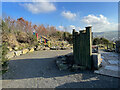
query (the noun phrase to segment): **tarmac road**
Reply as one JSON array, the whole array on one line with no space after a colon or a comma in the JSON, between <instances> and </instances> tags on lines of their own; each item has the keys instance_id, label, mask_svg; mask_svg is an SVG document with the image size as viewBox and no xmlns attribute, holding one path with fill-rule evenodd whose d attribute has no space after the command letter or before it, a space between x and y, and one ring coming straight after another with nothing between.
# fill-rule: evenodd
<instances>
[{"instance_id":1,"label":"tarmac road","mask_svg":"<svg viewBox=\"0 0 120 90\"><path fill-rule=\"evenodd\" d=\"M2 88L117 88L118 86L118 80L120 80L120 79L112 77L95 74L91 71L81 71L77 72L63 71L59 71L59 70L55 63L55 57L60 55L64 55L72 52L72 50L58 50L56 51L36 51L28 54L13 58L14 59L10 60L9 66L10 68L8 72L3 75L2 86Z\"/></svg>"}]
</instances>

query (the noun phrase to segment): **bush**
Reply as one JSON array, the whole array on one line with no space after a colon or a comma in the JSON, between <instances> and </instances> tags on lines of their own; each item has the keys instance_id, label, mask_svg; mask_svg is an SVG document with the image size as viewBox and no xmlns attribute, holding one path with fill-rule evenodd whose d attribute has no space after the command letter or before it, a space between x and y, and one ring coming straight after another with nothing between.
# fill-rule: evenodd
<instances>
[{"instance_id":1,"label":"bush","mask_svg":"<svg viewBox=\"0 0 120 90\"><path fill-rule=\"evenodd\" d=\"M13 47L12 48L16 46L19 46L18 42L15 35L12 33L4 33L2 34L2 38L3 44L5 42L6 43L7 42L9 46Z\"/></svg>"},{"instance_id":2,"label":"bush","mask_svg":"<svg viewBox=\"0 0 120 90\"><path fill-rule=\"evenodd\" d=\"M100 39L98 38L94 38L93 41L93 45L97 45L100 44Z\"/></svg>"},{"instance_id":3,"label":"bush","mask_svg":"<svg viewBox=\"0 0 120 90\"><path fill-rule=\"evenodd\" d=\"M9 43L6 42L2 43L2 62L5 62L9 60L6 58L5 57L8 51L7 46L9 45L7 44Z\"/></svg>"},{"instance_id":4,"label":"bush","mask_svg":"<svg viewBox=\"0 0 120 90\"><path fill-rule=\"evenodd\" d=\"M1 61L2 67L3 68L2 72L6 72L7 71L8 63L8 59L5 57L8 51L7 46L9 45L6 43L2 43L2 57Z\"/></svg>"},{"instance_id":5,"label":"bush","mask_svg":"<svg viewBox=\"0 0 120 90\"><path fill-rule=\"evenodd\" d=\"M93 45L96 45L101 44L105 45L109 43L109 42L110 41L105 38L94 38L93 41Z\"/></svg>"}]
</instances>

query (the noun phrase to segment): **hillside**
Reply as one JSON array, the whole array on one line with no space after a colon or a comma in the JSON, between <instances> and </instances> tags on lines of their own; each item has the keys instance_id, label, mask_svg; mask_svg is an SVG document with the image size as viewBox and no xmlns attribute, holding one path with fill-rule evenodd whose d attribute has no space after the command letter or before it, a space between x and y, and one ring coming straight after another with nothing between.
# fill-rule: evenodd
<instances>
[{"instance_id":1,"label":"hillside","mask_svg":"<svg viewBox=\"0 0 120 90\"><path fill-rule=\"evenodd\" d=\"M93 37L103 37L111 41L115 41L118 40L118 31L110 31L106 32L93 32ZM120 34L120 31L119 32Z\"/></svg>"}]
</instances>

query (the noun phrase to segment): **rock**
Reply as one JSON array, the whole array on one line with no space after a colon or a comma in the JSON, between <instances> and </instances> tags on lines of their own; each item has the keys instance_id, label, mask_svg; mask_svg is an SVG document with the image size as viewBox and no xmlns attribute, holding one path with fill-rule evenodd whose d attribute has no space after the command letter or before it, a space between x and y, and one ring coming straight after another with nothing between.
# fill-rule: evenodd
<instances>
[{"instance_id":1,"label":"rock","mask_svg":"<svg viewBox=\"0 0 120 90\"><path fill-rule=\"evenodd\" d=\"M9 48L9 51L13 51L13 49L11 48Z\"/></svg>"},{"instance_id":2,"label":"rock","mask_svg":"<svg viewBox=\"0 0 120 90\"><path fill-rule=\"evenodd\" d=\"M20 47L24 48L25 47L25 43L20 43L20 45L19 43Z\"/></svg>"},{"instance_id":3,"label":"rock","mask_svg":"<svg viewBox=\"0 0 120 90\"><path fill-rule=\"evenodd\" d=\"M18 47L16 47L12 48L16 51L18 50Z\"/></svg>"},{"instance_id":4,"label":"rock","mask_svg":"<svg viewBox=\"0 0 120 90\"><path fill-rule=\"evenodd\" d=\"M65 55L64 57L61 58L62 61L65 61L66 59Z\"/></svg>"},{"instance_id":5,"label":"rock","mask_svg":"<svg viewBox=\"0 0 120 90\"><path fill-rule=\"evenodd\" d=\"M79 69L81 67L75 64L72 66L72 69Z\"/></svg>"},{"instance_id":6,"label":"rock","mask_svg":"<svg viewBox=\"0 0 120 90\"><path fill-rule=\"evenodd\" d=\"M57 59L56 62L57 65L63 62L59 59Z\"/></svg>"},{"instance_id":7,"label":"rock","mask_svg":"<svg viewBox=\"0 0 120 90\"><path fill-rule=\"evenodd\" d=\"M87 68L85 66L81 66L74 64L72 67L72 69L76 70L80 69L81 70L85 70Z\"/></svg>"},{"instance_id":8,"label":"rock","mask_svg":"<svg viewBox=\"0 0 120 90\"><path fill-rule=\"evenodd\" d=\"M42 49L44 50L50 50L50 48L49 47L45 47L45 48Z\"/></svg>"},{"instance_id":9,"label":"rock","mask_svg":"<svg viewBox=\"0 0 120 90\"><path fill-rule=\"evenodd\" d=\"M22 54L25 54L29 52L29 49L23 49Z\"/></svg>"},{"instance_id":10,"label":"rock","mask_svg":"<svg viewBox=\"0 0 120 90\"><path fill-rule=\"evenodd\" d=\"M73 53L71 53L67 54L68 58L70 56L73 56Z\"/></svg>"},{"instance_id":11,"label":"rock","mask_svg":"<svg viewBox=\"0 0 120 90\"><path fill-rule=\"evenodd\" d=\"M8 52L6 56L7 59L10 59L14 57L15 55L14 51L10 52Z\"/></svg>"},{"instance_id":12,"label":"rock","mask_svg":"<svg viewBox=\"0 0 120 90\"><path fill-rule=\"evenodd\" d=\"M69 45L71 44L67 44L67 47L71 46Z\"/></svg>"},{"instance_id":13,"label":"rock","mask_svg":"<svg viewBox=\"0 0 120 90\"><path fill-rule=\"evenodd\" d=\"M58 57L56 61L56 63L60 71L63 70L67 70L69 66L66 64L65 60L62 56L62 58L60 57L61 58ZM63 59L64 59L64 61L62 60Z\"/></svg>"},{"instance_id":14,"label":"rock","mask_svg":"<svg viewBox=\"0 0 120 90\"><path fill-rule=\"evenodd\" d=\"M61 47L61 50L66 50L68 48L66 47Z\"/></svg>"},{"instance_id":15,"label":"rock","mask_svg":"<svg viewBox=\"0 0 120 90\"><path fill-rule=\"evenodd\" d=\"M73 47L70 47L70 49L73 49Z\"/></svg>"},{"instance_id":16,"label":"rock","mask_svg":"<svg viewBox=\"0 0 120 90\"><path fill-rule=\"evenodd\" d=\"M11 47L7 47L9 51L12 51L13 49Z\"/></svg>"},{"instance_id":17,"label":"rock","mask_svg":"<svg viewBox=\"0 0 120 90\"><path fill-rule=\"evenodd\" d=\"M37 50L35 51L41 50L41 46L36 46L35 50Z\"/></svg>"},{"instance_id":18,"label":"rock","mask_svg":"<svg viewBox=\"0 0 120 90\"><path fill-rule=\"evenodd\" d=\"M16 56L20 56L22 53L22 51L16 51L14 52Z\"/></svg>"},{"instance_id":19,"label":"rock","mask_svg":"<svg viewBox=\"0 0 120 90\"><path fill-rule=\"evenodd\" d=\"M36 48L38 47L34 46L34 50L36 50Z\"/></svg>"},{"instance_id":20,"label":"rock","mask_svg":"<svg viewBox=\"0 0 120 90\"><path fill-rule=\"evenodd\" d=\"M67 63L72 65L74 62L74 60L73 55L69 55L66 59L66 61Z\"/></svg>"},{"instance_id":21,"label":"rock","mask_svg":"<svg viewBox=\"0 0 120 90\"><path fill-rule=\"evenodd\" d=\"M56 58L63 58L65 56L59 56Z\"/></svg>"},{"instance_id":22,"label":"rock","mask_svg":"<svg viewBox=\"0 0 120 90\"><path fill-rule=\"evenodd\" d=\"M34 47L30 48L29 47L29 52L34 52Z\"/></svg>"},{"instance_id":23,"label":"rock","mask_svg":"<svg viewBox=\"0 0 120 90\"><path fill-rule=\"evenodd\" d=\"M42 46L40 50L45 50L44 46L43 48Z\"/></svg>"},{"instance_id":24,"label":"rock","mask_svg":"<svg viewBox=\"0 0 120 90\"><path fill-rule=\"evenodd\" d=\"M57 65L60 71L65 70L69 69L68 68L67 64L60 63Z\"/></svg>"},{"instance_id":25,"label":"rock","mask_svg":"<svg viewBox=\"0 0 120 90\"><path fill-rule=\"evenodd\" d=\"M53 50L57 50L55 46L54 46L49 49Z\"/></svg>"},{"instance_id":26,"label":"rock","mask_svg":"<svg viewBox=\"0 0 120 90\"><path fill-rule=\"evenodd\" d=\"M56 57L62 61L65 61L67 57L66 58L66 54L65 56L64 55Z\"/></svg>"},{"instance_id":27,"label":"rock","mask_svg":"<svg viewBox=\"0 0 120 90\"><path fill-rule=\"evenodd\" d=\"M61 48L58 46L56 46L56 50L60 50Z\"/></svg>"}]
</instances>

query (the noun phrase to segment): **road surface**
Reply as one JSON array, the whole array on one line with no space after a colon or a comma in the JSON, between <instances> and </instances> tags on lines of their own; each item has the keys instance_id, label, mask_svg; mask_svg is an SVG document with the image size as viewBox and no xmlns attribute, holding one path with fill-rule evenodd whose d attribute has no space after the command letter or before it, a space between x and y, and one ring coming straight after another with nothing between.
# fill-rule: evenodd
<instances>
[{"instance_id":1,"label":"road surface","mask_svg":"<svg viewBox=\"0 0 120 90\"><path fill-rule=\"evenodd\" d=\"M64 55L69 53L73 51L69 50L59 50L57 51L36 51L28 54L13 58L10 62L9 65L10 68L8 72L3 75L2 86L4 88L117 88L118 86L118 78L111 77L102 75L94 74L94 72L90 71L81 71L77 72L63 71L59 71L59 70L55 63L55 57L60 55Z\"/></svg>"}]
</instances>

